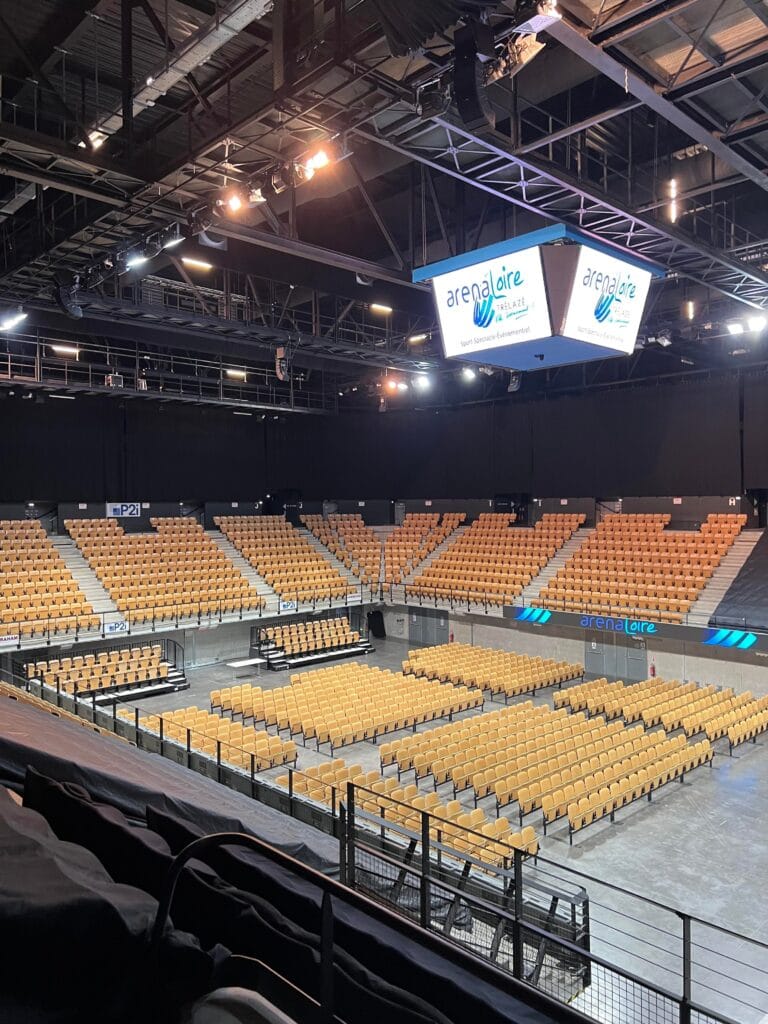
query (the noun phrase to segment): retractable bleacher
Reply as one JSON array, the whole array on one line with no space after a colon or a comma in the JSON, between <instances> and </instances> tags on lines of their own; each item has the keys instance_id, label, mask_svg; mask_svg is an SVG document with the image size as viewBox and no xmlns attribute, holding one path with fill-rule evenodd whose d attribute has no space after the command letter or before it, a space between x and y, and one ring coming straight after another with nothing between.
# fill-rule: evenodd
<instances>
[{"instance_id":1,"label":"retractable bleacher","mask_svg":"<svg viewBox=\"0 0 768 1024\"><path fill-rule=\"evenodd\" d=\"M275 670L299 667L319 662L370 653L374 649L366 638L356 630L352 630L347 616L317 619L302 622L290 623L262 628L259 632L258 653L266 659L268 668Z\"/></svg>"}]
</instances>

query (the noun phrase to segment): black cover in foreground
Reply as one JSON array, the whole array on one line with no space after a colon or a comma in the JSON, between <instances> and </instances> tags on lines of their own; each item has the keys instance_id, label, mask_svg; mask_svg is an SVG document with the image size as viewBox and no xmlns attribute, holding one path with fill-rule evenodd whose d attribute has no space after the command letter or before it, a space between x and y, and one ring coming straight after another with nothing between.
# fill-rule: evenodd
<instances>
[{"instance_id":1,"label":"black cover in foreground","mask_svg":"<svg viewBox=\"0 0 768 1024\"><path fill-rule=\"evenodd\" d=\"M747 628L768 630L768 531L765 531L760 538L740 571L726 592L710 619L710 626L715 627Z\"/></svg>"},{"instance_id":2,"label":"black cover in foreground","mask_svg":"<svg viewBox=\"0 0 768 1024\"><path fill-rule=\"evenodd\" d=\"M0 783L18 792L22 791L27 765L61 782L73 782L84 787L92 798L112 805L134 820L145 821L147 805L173 810L206 831L234 829L250 832L277 849L315 869L336 876L338 872L338 841L275 810L157 755L95 733L12 700L3 699L0 708Z\"/></svg>"}]
</instances>

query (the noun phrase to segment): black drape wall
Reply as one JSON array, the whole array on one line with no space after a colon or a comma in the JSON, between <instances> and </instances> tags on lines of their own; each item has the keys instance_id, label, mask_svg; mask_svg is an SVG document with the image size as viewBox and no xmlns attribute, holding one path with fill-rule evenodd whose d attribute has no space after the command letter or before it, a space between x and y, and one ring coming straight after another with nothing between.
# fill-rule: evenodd
<instances>
[{"instance_id":1,"label":"black drape wall","mask_svg":"<svg viewBox=\"0 0 768 1024\"><path fill-rule=\"evenodd\" d=\"M744 487L768 487L768 380L747 380L744 385L744 479L742 487L739 382L735 379L691 385L669 385L530 401L513 397L504 402L436 411L397 411L322 417L298 415L275 419L233 415L233 411L139 400L78 397L76 401L0 399L0 428L3 437L0 477L0 503L17 501L186 500L254 500L287 488L297 488L307 499L489 497L496 493L527 493L536 497L701 494L740 494Z\"/></svg>"}]
</instances>

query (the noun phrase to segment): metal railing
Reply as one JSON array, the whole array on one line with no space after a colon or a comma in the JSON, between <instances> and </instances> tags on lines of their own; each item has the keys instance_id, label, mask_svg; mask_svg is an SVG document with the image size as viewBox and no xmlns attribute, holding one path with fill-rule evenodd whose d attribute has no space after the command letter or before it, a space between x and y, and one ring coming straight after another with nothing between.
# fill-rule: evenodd
<instances>
[{"instance_id":1,"label":"metal railing","mask_svg":"<svg viewBox=\"0 0 768 1024\"><path fill-rule=\"evenodd\" d=\"M228 600L157 605L134 610L82 614L3 622L0 626L0 652L47 646L57 642L82 642L126 636L150 634L160 631L194 626L209 628L228 622L252 620L298 612L302 613L325 609L348 609L351 604L362 605L379 600L379 587L350 586L347 595L304 598L297 593L292 597L288 594L263 599L264 603L258 608Z\"/></svg>"},{"instance_id":2,"label":"metal railing","mask_svg":"<svg viewBox=\"0 0 768 1024\"><path fill-rule=\"evenodd\" d=\"M9 681L44 699L132 742L339 838L342 875L348 885L548 995L570 1005L600 1024L757 1024L768 1012L768 945L564 865L538 853L535 860L510 845L508 856L494 862L461 850L444 838L445 820L409 807L409 827L360 809L361 800L391 801L390 797L350 783L325 783L290 764L268 769L253 753L219 740L213 756L198 750L209 737L190 729L181 743L146 725L147 711L126 705L99 708L92 693L86 699L15 677ZM299 779L324 786L324 804L299 791ZM464 842L482 847L489 837L464 828ZM283 785L275 782L278 774L288 776Z\"/></svg>"}]
</instances>

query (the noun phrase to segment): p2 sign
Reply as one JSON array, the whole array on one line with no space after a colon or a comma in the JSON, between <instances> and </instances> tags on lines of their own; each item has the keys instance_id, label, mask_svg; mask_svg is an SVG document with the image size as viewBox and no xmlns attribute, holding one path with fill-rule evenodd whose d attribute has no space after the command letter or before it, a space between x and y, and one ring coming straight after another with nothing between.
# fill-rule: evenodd
<instances>
[{"instance_id":1,"label":"p2 sign","mask_svg":"<svg viewBox=\"0 0 768 1024\"><path fill-rule=\"evenodd\" d=\"M123 518L140 517L141 513L141 504L138 502L106 502L106 516L110 518Z\"/></svg>"}]
</instances>

